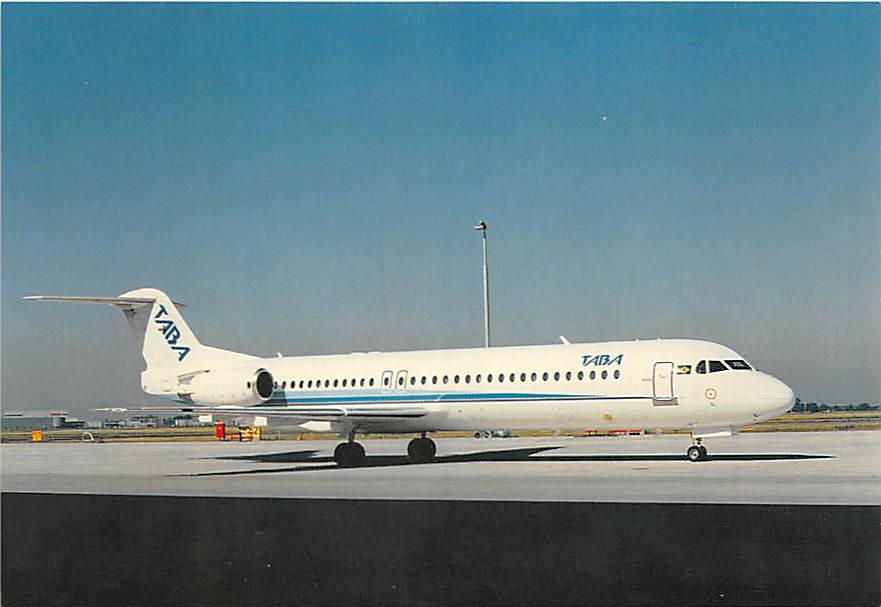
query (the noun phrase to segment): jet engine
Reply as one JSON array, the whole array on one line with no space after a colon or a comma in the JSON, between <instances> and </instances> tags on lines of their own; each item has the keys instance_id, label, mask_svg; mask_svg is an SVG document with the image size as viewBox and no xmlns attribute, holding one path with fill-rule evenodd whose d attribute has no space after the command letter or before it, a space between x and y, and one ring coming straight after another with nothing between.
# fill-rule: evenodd
<instances>
[{"instance_id":1,"label":"jet engine","mask_svg":"<svg viewBox=\"0 0 881 607\"><path fill-rule=\"evenodd\" d=\"M272 374L265 369L240 368L212 371L201 373L193 377L188 384L180 387L180 396L198 405L205 406L215 406L226 405L243 406L263 404L271 398L274 387L274 380Z\"/></svg>"}]
</instances>

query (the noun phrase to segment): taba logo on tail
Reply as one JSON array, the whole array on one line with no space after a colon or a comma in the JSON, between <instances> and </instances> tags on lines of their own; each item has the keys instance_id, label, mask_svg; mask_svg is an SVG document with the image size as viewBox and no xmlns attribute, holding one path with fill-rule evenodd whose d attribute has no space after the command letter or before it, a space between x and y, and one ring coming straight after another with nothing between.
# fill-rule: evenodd
<instances>
[{"instance_id":1,"label":"taba logo on tail","mask_svg":"<svg viewBox=\"0 0 881 607\"><path fill-rule=\"evenodd\" d=\"M586 355L582 356L582 362L583 366L595 365L596 366L603 366L615 364L621 365L623 361L623 354L619 354L613 357L608 354L599 354L597 355Z\"/></svg>"},{"instance_id":2,"label":"taba logo on tail","mask_svg":"<svg viewBox=\"0 0 881 607\"><path fill-rule=\"evenodd\" d=\"M168 316L167 309L160 303L158 310L154 317L154 322L159 328L159 332L163 334L164 338L171 347L171 349L177 353L179 362L183 360L190 352L190 347L178 344L181 334L174 321L169 318L162 318Z\"/></svg>"}]
</instances>

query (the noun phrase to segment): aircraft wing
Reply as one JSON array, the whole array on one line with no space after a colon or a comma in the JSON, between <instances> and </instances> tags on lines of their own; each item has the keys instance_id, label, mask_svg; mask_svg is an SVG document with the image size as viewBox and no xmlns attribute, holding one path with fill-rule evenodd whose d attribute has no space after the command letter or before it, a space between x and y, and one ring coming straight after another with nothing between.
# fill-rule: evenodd
<instances>
[{"instance_id":1,"label":"aircraft wing","mask_svg":"<svg viewBox=\"0 0 881 607\"><path fill-rule=\"evenodd\" d=\"M236 409L223 407L201 407L198 413L203 414L213 414L254 415L272 417L298 418L311 420L320 419L356 418L373 419L382 418L386 419L407 418L417 418L428 414L425 409L414 407L355 407L335 406L331 407L275 406L253 406Z\"/></svg>"},{"instance_id":2,"label":"aircraft wing","mask_svg":"<svg viewBox=\"0 0 881 607\"><path fill-rule=\"evenodd\" d=\"M185 405L178 406L148 407L137 409L113 408L114 412L163 413L190 413L200 415L254 416L271 417L294 418L305 421L312 420L336 420L344 418L367 419L399 419L423 417L428 413L425 409L407 406L395 407L358 407L334 406L330 407L279 406L213 407Z\"/></svg>"}]
</instances>

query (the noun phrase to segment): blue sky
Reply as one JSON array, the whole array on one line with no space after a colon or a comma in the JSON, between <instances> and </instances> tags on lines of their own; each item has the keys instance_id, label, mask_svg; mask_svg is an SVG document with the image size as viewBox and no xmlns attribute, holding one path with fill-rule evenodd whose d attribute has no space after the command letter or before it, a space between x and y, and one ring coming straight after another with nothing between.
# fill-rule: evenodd
<instances>
[{"instance_id":1,"label":"blue sky","mask_svg":"<svg viewBox=\"0 0 881 607\"><path fill-rule=\"evenodd\" d=\"M474 346L482 344L481 248L473 224L482 217L489 223L494 334L496 345L627 338L696 337L724 343L790 384L804 400L878 402L881 389L881 206L879 202L879 6L871 4L372 5L202 4L3 4L2 13L2 406L7 410L59 407L82 413L93 404L145 402L137 386L142 363L119 313L102 307L27 304L19 297L33 293L112 295L152 285L189 304L187 321L204 343L266 355Z\"/></svg>"}]
</instances>

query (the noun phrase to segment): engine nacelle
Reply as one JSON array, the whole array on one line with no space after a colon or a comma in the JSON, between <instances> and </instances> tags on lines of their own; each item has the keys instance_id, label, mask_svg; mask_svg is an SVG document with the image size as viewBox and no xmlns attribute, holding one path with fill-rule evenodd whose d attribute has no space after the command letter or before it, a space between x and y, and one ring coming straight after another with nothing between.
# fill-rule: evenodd
<instances>
[{"instance_id":1,"label":"engine nacelle","mask_svg":"<svg viewBox=\"0 0 881 607\"><path fill-rule=\"evenodd\" d=\"M188 386L181 386L181 395L195 404L205 406L234 405L242 406L263 404L271 398L274 387L274 379L270 372L265 369L240 368L206 372L193 377Z\"/></svg>"}]
</instances>

